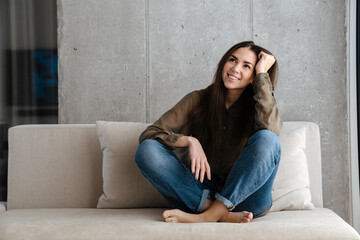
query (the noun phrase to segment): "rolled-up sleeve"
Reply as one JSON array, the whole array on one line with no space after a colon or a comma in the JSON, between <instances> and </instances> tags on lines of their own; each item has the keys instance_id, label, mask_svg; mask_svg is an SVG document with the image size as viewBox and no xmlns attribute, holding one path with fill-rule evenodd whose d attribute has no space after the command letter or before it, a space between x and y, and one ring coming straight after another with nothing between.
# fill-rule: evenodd
<instances>
[{"instance_id":1,"label":"rolled-up sleeve","mask_svg":"<svg viewBox=\"0 0 360 240\"><path fill-rule=\"evenodd\" d=\"M254 130L257 131L263 129L267 129L272 131L279 136L282 126L282 122L280 118L276 100L273 94L273 88L271 83L270 78L268 73L260 73L254 78L253 83L254 96L255 104L255 125Z\"/></svg>"},{"instance_id":2,"label":"rolled-up sleeve","mask_svg":"<svg viewBox=\"0 0 360 240\"><path fill-rule=\"evenodd\" d=\"M191 115L198 104L200 100L200 95L199 91L194 91L186 95L183 99L182 99L172 108L164 114L158 120L148 127L140 136L139 141L140 143L147 139L154 139L164 143L164 141L176 142L181 136L188 135L188 126Z\"/></svg>"}]
</instances>

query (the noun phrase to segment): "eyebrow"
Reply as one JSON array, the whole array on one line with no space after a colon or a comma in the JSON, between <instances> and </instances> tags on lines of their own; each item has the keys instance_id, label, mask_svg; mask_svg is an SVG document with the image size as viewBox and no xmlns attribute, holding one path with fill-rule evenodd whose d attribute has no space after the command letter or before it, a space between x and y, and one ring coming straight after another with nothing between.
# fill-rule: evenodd
<instances>
[{"instance_id":1,"label":"eyebrow","mask_svg":"<svg viewBox=\"0 0 360 240\"><path fill-rule=\"evenodd\" d=\"M251 62L245 61L244 62L253 66L253 64ZM239 59L235 56L233 55L229 56L232 57L236 59L237 60Z\"/></svg>"},{"instance_id":2,"label":"eyebrow","mask_svg":"<svg viewBox=\"0 0 360 240\"><path fill-rule=\"evenodd\" d=\"M253 64L251 62L245 61L244 62L253 66Z\"/></svg>"}]
</instances>

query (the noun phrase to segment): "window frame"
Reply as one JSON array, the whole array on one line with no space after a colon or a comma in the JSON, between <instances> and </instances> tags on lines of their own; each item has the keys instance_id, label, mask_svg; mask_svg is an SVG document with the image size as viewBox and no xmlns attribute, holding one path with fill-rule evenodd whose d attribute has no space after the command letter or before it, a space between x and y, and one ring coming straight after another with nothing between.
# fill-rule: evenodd
<instances>
[{"instance_id":1,"label":"window frame","mask_svg":"<svg viewBox=\"0 0 360 240\"><path fill-rule=\"evenodd\" d=\"M349 130L348 128L349 142L349 153L348 155L349 159L350 189L350 196L351 202L350 207L351 223L356 230L360 233L360 202L359 183L360 179L359 172L359 143L358 139L360 127L360 119L358 115L360 112L358 101L360 98L360 83L357 83L360 75L360 69L357 68L357 58L360 58L360 24L356 25L360 20L360 16L357 17L357 14L360 14L360 9L357 9L357 7L356 1L351 0L347 0L347 16L346 20L347 30L347 71L348 111L349 115L348 122Z\"/></svg>"}]
</instances>

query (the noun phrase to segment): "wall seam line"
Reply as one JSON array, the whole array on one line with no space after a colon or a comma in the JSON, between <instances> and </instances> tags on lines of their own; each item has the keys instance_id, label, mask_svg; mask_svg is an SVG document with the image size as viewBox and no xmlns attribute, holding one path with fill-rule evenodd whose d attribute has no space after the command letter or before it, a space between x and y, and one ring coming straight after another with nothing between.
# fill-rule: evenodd
<instances>
[{"instance_id":1,"label":"wall seam line","mask_svg":"<svg viewBox=\"0 0 360 240\"><path fill-rule=\"evenodd\" d=\"M149 22L149 0L146 0L145 3L145 25L146 53L146 97L145 101L146 113L146 122L149 123L150 121L150 103L151 97L150 99L151 93L151 89L150 84L151 86L150 71L150 53L149 46L150 42L149 37L150 39Z\"/></svg>"},{"instance_id":2,"label":"wall seam line","mask_svg":"<svg viewBox=\"0 0 360 240\"><path fill-rule=\"evenodd\" d=\"M254 24L253 17L253 0L250 2L250 13L251 29L251 40L254 41L254 26L253 22Z\"/></svg>"}]
</instances>

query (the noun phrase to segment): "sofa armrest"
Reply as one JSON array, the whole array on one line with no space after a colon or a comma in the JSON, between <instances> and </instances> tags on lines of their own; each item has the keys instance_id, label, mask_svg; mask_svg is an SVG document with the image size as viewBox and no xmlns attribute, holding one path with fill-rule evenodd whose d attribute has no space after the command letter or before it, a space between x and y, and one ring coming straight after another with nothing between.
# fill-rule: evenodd
<instances>
[{"instance_id":1,"label":"sofa armrest","mask_svg":"<svg viewBox=\"0 0 360 240\"><path fill-rule=\"evenodd\" d=\"M7 202L0 202L0 215L3 211L4 213L7 209Z\"/></svg>"}]
</instances>

